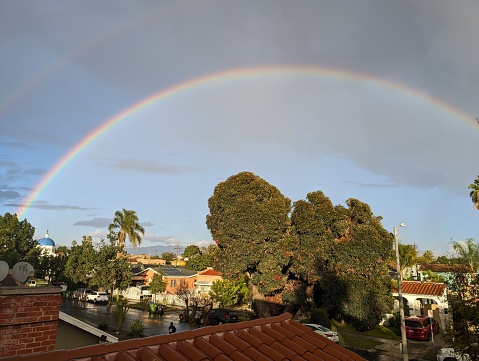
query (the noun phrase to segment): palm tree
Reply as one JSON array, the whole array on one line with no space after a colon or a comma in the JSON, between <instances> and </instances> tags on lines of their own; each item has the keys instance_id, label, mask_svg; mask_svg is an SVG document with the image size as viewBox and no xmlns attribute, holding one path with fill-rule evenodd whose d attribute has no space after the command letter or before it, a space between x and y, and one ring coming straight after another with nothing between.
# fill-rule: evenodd
<instances>
[{"instance_id":1,"label":"palm tree","mask_svg":"<svg viewBox=\"0 0 479 361\"><path fill-rule=\"evenodd\" d=\"M478 209L479 209L479 176L477 176L477 178L473 181L475 182L471 184L467 187L471 190L470 192L470 196L475 208Z\"/></svg>"},{"instance_id":2,"label":"palm tree","mask_svg":"<svg viewBox=\"0 0 479 361\"><path fill-rule=\"evenodd\" d=\"M462 259L468 264L471 273L475 273L479 267L479 244L475 243L473 239L469 238L462 242L453 242L452 246L454 250L459 256Z\"/></svg>"},{"instance_id":3,"label":"palm tree","mask_svg":"<svg viewBox=\"0 0 479 361\"><path fill-rule=\"evenodd\" d=\"M108 228L110 233L114 232L115 230L119 229L118 234L118 243L120 247L124 247L126 240L127 235L129 240L133 247L137 248L136 247L141 244L142 238L145 232L144 228L140 224L138 221L138 216L134 210L127 210L123 208L122 211L116 211L114 216L113 221Z\"/></svg>"},{"instance_id":4,"label":"palm tree","mask_svg":"<svg viewBox=\"0 0 479 361\"><path fill-rule=\"evenodd\" d=\"M399 248L400 264L401 279L402 278L404 269L412 267L416 265L417 255L416 247L414 245L398 244Z\"/></svg>"}]
</instances>

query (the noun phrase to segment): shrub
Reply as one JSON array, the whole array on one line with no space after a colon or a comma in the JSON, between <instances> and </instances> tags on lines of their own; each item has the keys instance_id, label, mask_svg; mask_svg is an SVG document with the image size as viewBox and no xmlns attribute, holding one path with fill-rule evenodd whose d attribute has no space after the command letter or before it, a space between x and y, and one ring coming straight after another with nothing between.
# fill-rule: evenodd
<instances>
[{"instance_id":1,"label":"shrub","mask_svg":"<svg viewBox=\"0 0 479 361\"><path fill-rule=\"evenodd\" d=\"M106 322L104 321L102 322L99 324L98 323L98 328L101 330L105 331L108 330L108 326Z\"/></svg>"},{"instance_id":2,"label":"shrub","mask_svg":"<svg viewBox=\"0 0 479 361\"><path fill-rule=\"evenodd\" d=\"M394 328L400 329L401 325L400 313L399 312L395 312L397 313L394 313L393 317L389 318L388 321L389 327Z\"/></svg>"},{"instance_id":3,"label":"shrub","mask_svg":"<svg viewBox=\"0 0 479 361\"><path fill-rule=\"evenodd\" d=\"M141 337L143 334L144 328L143 321L139 319L137 319L132 323L130 325L130 334L134 337Z\"/></svg>"},{"instance_id":4,"label":"shrub","mask_svg":"<svg viewBox=\"0 0 479 361\"><path fill-rule=\"evenodd\" d=\"M324 308L318 308L320 309L315 309L311 312L310 323L319 324L325 326L323 327L331 328L331 322L329 318L329 316L327 312Z\"/></svg>"}]
</instances>

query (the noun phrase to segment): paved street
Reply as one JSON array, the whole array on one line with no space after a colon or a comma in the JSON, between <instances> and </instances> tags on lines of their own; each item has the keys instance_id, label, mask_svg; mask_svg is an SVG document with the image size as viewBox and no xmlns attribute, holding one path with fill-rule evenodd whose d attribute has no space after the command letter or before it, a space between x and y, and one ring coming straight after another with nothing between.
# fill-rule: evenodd
<instances>
[{"instance_id":1,"label":"paved street","mask_svg":"<svg viewBox=\"0 0 479 361\"><path fill-rule=\"evenodd\" d=\"M123 331L128 331L130 325L134 320L139 319L143 321L145 336L151 336L161 334L167 334L170 322L174 322L178 332L192 329L190 323L179 323L179 312L172 312L162 316L156 315L150 315L148 311L134 309L130 309L126 315ZM96 326L106 321L109 327L116 328L117 324L116 307L111 306L111 311L107 316L107 306L70 299L64 299L62 304L61 311L77 318L88 322ZM398 341L382 339L378 340L381 344L370 350L353 350L364 358L371 361L393 361L402 360ZM408 340L408 354L410 360L420 360L432 346L431 342ZM441 347L445 344L441 335L435 335L435 347ZM354 335L358 337L371 337L356 334Z\"/></svg>"},{"instance_id":2,"label":"paved street","mask_svg":"<svg viewBox=\"0 0 479 361\"><path fill-rule=\"evenodd\" d=\"M90 323L97 326L101 323L106 322L109 327L116 328L117 324L116 306L112 306L109 314L107 316L107 306L105 305L88 303L74 299L64 299L61 307L61 311L67 314ZM150 315L148 311L133 309L129 309L126 315L123 330L128 331L130 324L139 319L143 321L145 336L151 336L161 334L167 334L170 322L174 322L178 332L183 330L187 330L191 329L191 325L187 323L180 323L178 313L170 313L162 316L156 315Z\"/></svg>"}]
</instances>

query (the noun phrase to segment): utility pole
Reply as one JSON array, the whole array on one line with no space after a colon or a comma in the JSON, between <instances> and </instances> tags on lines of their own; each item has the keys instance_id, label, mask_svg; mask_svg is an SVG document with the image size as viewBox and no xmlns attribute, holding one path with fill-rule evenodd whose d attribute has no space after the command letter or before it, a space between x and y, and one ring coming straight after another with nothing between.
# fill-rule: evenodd
<instances>
[{"instance_id":1,"label":"utility pole","mask_svg":"<svg viewBox=\"0 0 479 361\"><path fill-rule=\"evenodd\" d=\"M177 245L175 247L176 252L175 261L175 267L177 267L178 256L178 252L180 248L180 246L178 242Z\"/></svg>"},{"instance_id":2,"label":"utility pole","mask_svg":"<svg viewBox=\"0 0 479 361\"><path fill-rule=\"evenodd\" d=\"M401 327L401 338L402 336L401 350L403 358L403 361L409 361L408 357L407 346L407 342L405 324L404 305L402 293L402 276L400 267L399 244L397 231L398 227L405 227L405 223L402 223L395 227L394 228L394 236L396 252L396 263L398 282L399 309L400 313Z\"/></svg>"}]
</instances>

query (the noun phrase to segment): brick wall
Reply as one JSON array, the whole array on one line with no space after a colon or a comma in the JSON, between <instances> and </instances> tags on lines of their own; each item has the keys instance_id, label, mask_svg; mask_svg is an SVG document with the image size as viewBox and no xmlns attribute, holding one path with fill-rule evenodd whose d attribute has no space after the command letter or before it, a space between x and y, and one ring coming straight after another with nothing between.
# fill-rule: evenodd
<instances>
[{"instance_id":1,"label":"brick wall","mask_svg":"<svg viewBox=\"0 0 479 361\"><path fill-rule=\"evenodd\" d=\"M55 346L59 312L62 300L60 287L38 286L40 287L0 287L0 357L11 356L54 350Z\"/></svg>"}]
</instances>

